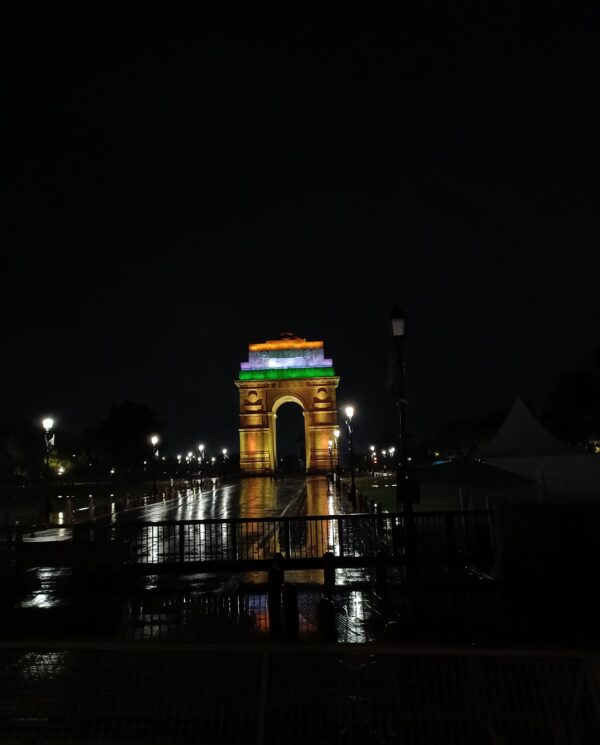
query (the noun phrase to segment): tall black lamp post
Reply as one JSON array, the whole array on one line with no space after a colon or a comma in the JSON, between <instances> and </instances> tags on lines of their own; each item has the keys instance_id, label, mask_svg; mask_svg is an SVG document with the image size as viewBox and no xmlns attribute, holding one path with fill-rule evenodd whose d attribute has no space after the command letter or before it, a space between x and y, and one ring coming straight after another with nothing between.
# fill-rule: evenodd
<instances>
[{"instance_id":1,"label":"tall black lamp post","mask_svg":"<svg viewBox=\"0 0 600 745\"><path fill-rule=\"evenodd\" d=\"M187 468L188 482L189 488L193 488L192 474L192 470L191 472L192 466L193 452L189 450L186 457Z\"/></svg>"},{"instance_id":2,"label":"tall black lamp post","mask_svg":"<svg viewBox=\"0 0 600 745\"><path fill-rule=\"evenodd\" d=\"M44 521L49 523L51 516L50 493L50 471L49 458L51 449L54 444L54 439L55 435L51 434L52 429L54 425L54 419L47 417L42 420L42 426L44 430L45 455L44 470L44 508L43 517Z\"/></svg>"},{"instance_id":3,"label":"tall black lamp post","mask_svg":"<svg viewBox=\"0 0 600 745\"><path fill-rule=\"evenodd\" d=\"M203 472L204 452L205 448L204 444L199 444L198 447L199 453L200 453L198 458L199 462L199 469L200 491L203 487Z\"/></svg>"},{"instance_id":4,"label":"tall black lamp post","mask_svg":"<svg viewBox=\"0 0 600 745\"><path fill-rule=\"evenodd\" d=\"M228 452L227 448L223 448L222 451L222 475L223 481L225 481L226 471L226 462L228 459Z\"/></svg>"},{"instance_id":5,"label":"tall black lamp post","mask_svg":"<svg viewBox=\"0 0 600 745\"><path fill-rule=\"evenodd\" d=\"M153 454L153 496L156 497L157 493L157 462L159 455L158 444L160 440L159 436L155 434L150 437L150 442L152 446Z\"/></svg>"},{"instance_id":6,"label":"tall black lamp post","mask_svg":"<svg viewBox=\"0 0 600 745\"><path fill-rule=\"evenodd\" d=\"M392 309L391 318L391 331L395 349L397 368L397 373L393 382L393 391L396 395L399 419L398 447L396 463L396 494L398 503L402 503L407 539L406 549L411 558L413 553L414 524L413 515L413 494L411 493L407 470L406 427L405 370L403 352L403 345L405 333L405 317L403 312L397 305Z\"/></svg>"},{"instance_id":7,"label":"tall black lamp post","mask_svg":"<svg viewBox=\"0 0 600 745\"><path fill-rule=\"evenodd\" d=\"M351 499L354 500L356 496L355 481L354 455L353 446L353 429L352 420L354 413L354 408L348 405L345 409L347 430L348 434L348 442L350 462L351 480L351 490L350 488Z\"/></svg>"},{"instance_id":8,"label":"tall black lamp post","mask_svg":"<svg viewBox=\"0 0 600 745\"><path fill-rule=\"evenodd\" d=\"M328 444L329 462L330 478L333 483L335 476L334 472L333 449L333 440L329 439Z\"/></svg>"}]
</instances>

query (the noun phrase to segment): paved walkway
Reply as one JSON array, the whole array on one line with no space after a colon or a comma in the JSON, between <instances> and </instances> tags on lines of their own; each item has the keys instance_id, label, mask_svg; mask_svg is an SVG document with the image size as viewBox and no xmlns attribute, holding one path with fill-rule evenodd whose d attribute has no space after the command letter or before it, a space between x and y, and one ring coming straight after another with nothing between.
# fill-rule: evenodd
<instances>
[{"instance_id":1,"label":"paved walkway","mask_svg":"<svg viewBox=\"0 0 600 745\"><path fill-rule=\"evenodd\" d=\"M349 501L323 475L305 478L293 478L276 481L270 478L247 478L228 484L217 485L208 481L203 490L191 489L181 492L178 498L147 505L119 513L108 519L130 522L135 521L144 522L148 521L187 520L269 517L278 516L344 514L354 511ZM70 529L63 527L54 527L26 535L25 540L41 541L62 540L70 538ZM104 522L107 518L102 517L97 522Z\"/></svg>"}]
</instances>

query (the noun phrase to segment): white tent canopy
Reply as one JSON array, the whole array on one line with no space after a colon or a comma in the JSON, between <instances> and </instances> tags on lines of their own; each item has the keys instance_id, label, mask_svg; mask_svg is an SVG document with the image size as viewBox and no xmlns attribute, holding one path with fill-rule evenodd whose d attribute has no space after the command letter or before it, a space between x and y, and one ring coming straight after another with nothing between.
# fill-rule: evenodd
<instances>
[{"instance_id":1,"label":"white tent canopy","mask_svg":"<svg viewBox=\"0 0 600 745\"><path fill-rule=\"evenodd\" d=\"M533 415L518 397L505 421L490 442L480 450L479 455L484 459L513 457L555 456L574 455L581 453L574 447L562 442L548 431Z\"/></svg>"},{"instance_id":2,"label":"white tent canopy","mask_svg":"<svg viewBox=\"0 0 600 745\"><path fill-rule=\"evenodd\" d=\"M517 399L505 421L489 443L479 451L478 456L493 465L536 480L535 495L538 501L546 503L587 502L600 502L600 457L584 453L576 448L561 441L545 429L521 401Z\"/></svg>"}]
</instances>

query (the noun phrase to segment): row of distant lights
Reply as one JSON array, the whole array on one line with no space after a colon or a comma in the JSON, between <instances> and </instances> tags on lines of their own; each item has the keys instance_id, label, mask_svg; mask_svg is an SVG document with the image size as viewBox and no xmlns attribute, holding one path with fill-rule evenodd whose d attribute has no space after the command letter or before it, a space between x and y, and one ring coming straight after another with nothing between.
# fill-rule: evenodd
<instances>
[{"instance_id":1,"label":"row of distant lights","mask_svg":"<svg viewBox=\"0 0 600 745\"><path fill-rule=\"evenodd\" d=\"M54 419L50 417L46 417L42 419L42 426L46 433L50 432L54 426ZM150 436L149 440L152 446L156 448L160 442L160 437L154 434ZM200 455L196 457L198 461L203 462L205 445L199 443L198 448ZM193 460L194 452L188 451L186 458L186 462ZM222 454L224 461L228 456L228 448L222 448ZM59 466L58 471L59 475L63 475L65 472L64 466ZM179 465L181 463L182 455L178 454L176 457ZM115 474L117 469L111 468L109 473ZM212 464L216 461L216 458L214 455L211 459ZM161 460L165 460L164 455ZM145 466L148 461L144 461ZM158 451L155 452L158 456Z\"/></svg>"},{"instance_id":2,"label":"row of distant lights","mask_svg":"<svg viewBox=\"0 0 600 745\"><path fill-rule=\"evenodd\" d=\"M195 457L201 464L204 459L205 444L198 444L199 455ZM160 441L159 435L152 435L150 438L150 442L155 449ZM194 451L189 451L185 457L185 462L190 463L194 458ZM228 456L228 448L223 448L221 452L224 460L226 460ZM179 465L181 464L183 456L177 453L176 458ZM211 456L211 463L216 463L216 456ZM147 464L145 460L143 464ZM162 460L165 460L164 455Z\"/></svg>"}]
</instances>

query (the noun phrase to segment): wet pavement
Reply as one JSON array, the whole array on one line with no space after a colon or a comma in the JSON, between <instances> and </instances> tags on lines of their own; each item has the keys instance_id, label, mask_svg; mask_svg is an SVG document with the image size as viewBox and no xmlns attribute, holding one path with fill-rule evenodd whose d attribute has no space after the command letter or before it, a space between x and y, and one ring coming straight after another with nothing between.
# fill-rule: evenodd
<instances>
[{"instance_id":1,"label":"wet pavement","mask_svg":"<svg viewBox=\"0 0 600 745\"><path fill-rule=\"evenodd\" d=\"M240 517L271 517L286 514L293 509L301 509L298 504L302 502L306 489L304 479L292 479L276 482L269 478L242 479L238 482L221 484L214 482L205 482L202 489L196 488L181 492L177 499L141 507L117 516L116 520L137 521L224 519Z\"/></svg>"},{"instance_id":2,"label":"wet pavement","mask_svg":"<svg viewBox=\"0 0 600 745\"><path fill-rule=\"evenodd\" d=\"M71 570L39 567L14 576L4 575L0 606L0 630L6 638L97 638L131 641L191 641L195 642L268 641L290 636L284 625L277 629L269 617L267 572L153 574L134 577L108 573L78 575ZM561 613L525 596L502 597L489 567L464 567L453 570L442 568L421 570L416 593L401 570L391 570L385 585L377 587L372 570L336 569L335 588L329 597L332 606L336 641L350 643L396 641L480 644L523 640L529 643L571 643L573 627L595 640L598 635L590 622L584 630L581 618L566 608ZM158 520L299 515L324 515L353 511L324 478L275 482L269 479L250 479L205 490L201 493L188 493L170 502L155 504L115 517L119 520ZM295 584L297 599L298 639L306 642L324 640L324 627L318 623L320 602L325 598L322 570L287 571L284 580ZM53 540L67 537L68 528L54 528L25 540Z\"/></svg>"},{"instance_id":3,"label":"wet pavement","mask_svg":"<svg viewBox=\"0 0 600 745\"><path fill-rule=\"evenodd\" d=\"M283 606L279 619L270 612L266 573L153 575L132 577L108 573L78 575L71 570L38 567L16 576L3 575L0 607L0 740L8 742L111 742L368 743L599 742L600 722L597 688L600 666L594 657L570 650L545 652L540 645L571 647L581 641L553 606L529 617L529 628L516 628L492 576L475 568L421 570L414 586L399 569L390 571L386 584L377 586L372 571L351 569L337 570L333 592L325 594L322 571L287 571L284 580L294 584L296 605ZM353 510L323 479L277 482L255 479L183 495L169 502L151 505L113 518L144 521L341 513ZM68 537L66 527L26 537L33 541ZM323 606L332 608L333 629L323 623ZM515 652L509 645L529 645Z\"/></svg>"},{"instance_id":4,"label":"wet pavement","mask_svg":"<svg viewBox=\"0 0 600 745\"><path fill-rule=\"evenodd\" d=\"M207 573L141 576L123 583L119 577L101 575L83 578L66 569L37 568L26 571L3 595L4 612L2 626L5 633L20 635L63 636L73 634L86 637L98 634L115 639L138 640L268 640L277 636L269 621L266 572L227 574ZM237 483L210 486L202 490L191 490L170 501L153 504L113 516L111 521L152 521L290 515L322 515L352 512L352 506L324 477L278 481L267 479L244 479ZM392 608L382 609L382 600L372 587L373 574L365 570L337 570L336 583L338 587L334 597L339 640L360 642L383 636L385 622L394 619ZM299 635L307 639L318 639L317 606L323 595L323 570L303 570L286 573L286 581L295 583L298 589ZM24 536L25 541L67 540L71 532L65 527L57 527ZM368 629L374 619L380 630Z\"/></svg>"}]
</instances>

